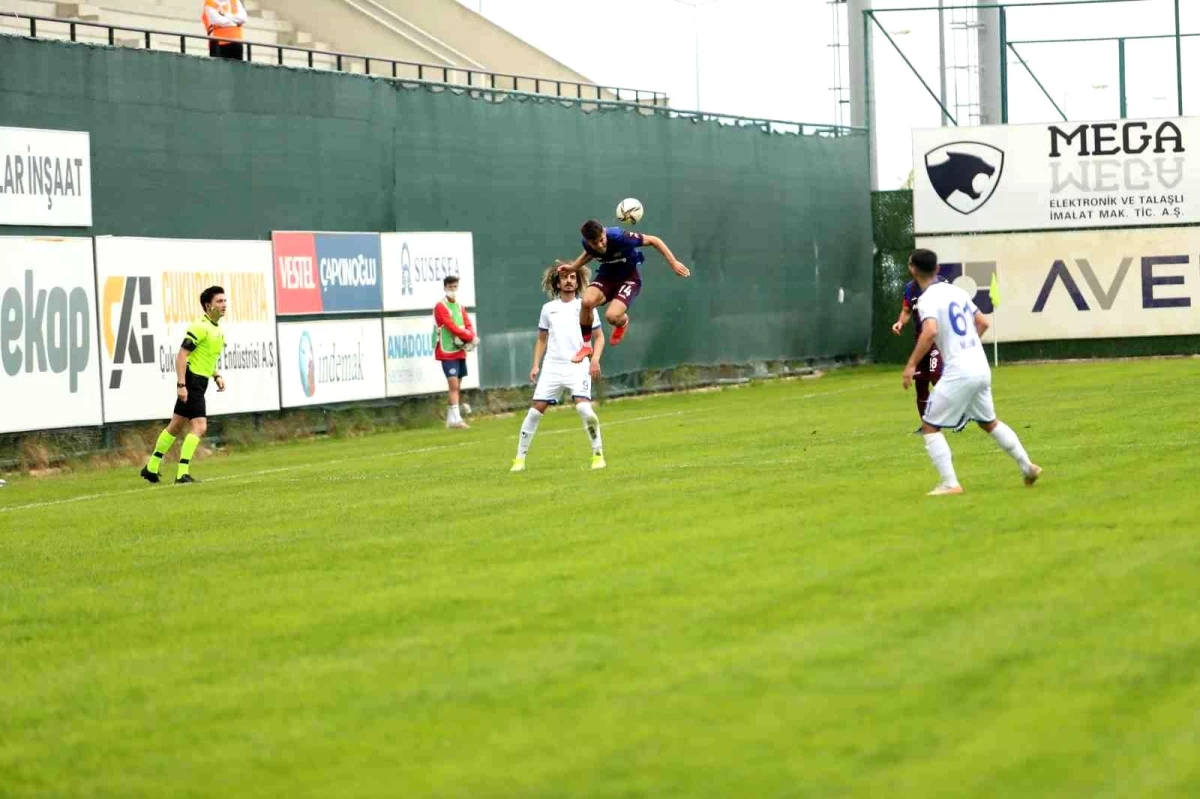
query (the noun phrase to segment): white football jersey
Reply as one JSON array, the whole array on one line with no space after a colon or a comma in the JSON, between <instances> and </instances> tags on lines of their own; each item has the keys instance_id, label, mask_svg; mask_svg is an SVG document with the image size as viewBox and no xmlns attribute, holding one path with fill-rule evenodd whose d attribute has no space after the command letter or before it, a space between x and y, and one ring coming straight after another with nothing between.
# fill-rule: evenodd
<instances>
[{"instance_id":1,"label":"white football jersey","mask_svg":"<svg viewBox=\"0 0 1200 799\"><path fill-rule=\"evenodd\" d=\"M581 300L578 296L569 302L558 299L545 303L542 308L539 323L539 329L549 332L547 352L545 358L546 363L569 363L583 344L582 332L580 324ZM593 331L600 326L599 315L593 310Z\"/></svg>"},{"instance_id":2,"label":"white football jersey","mask_svg":"<svg viewBox=\"0 0 1200 799\"><path fill-rule=\"evenodd\" d=\"M922 320L936 319L937 325L936 345L943 359L943 376L991 374L985 350L977 332L974 318L979 310L966 292L950 283L935 283L927 288L920 296L920 315Z\"/></svg>"}]
</instances>

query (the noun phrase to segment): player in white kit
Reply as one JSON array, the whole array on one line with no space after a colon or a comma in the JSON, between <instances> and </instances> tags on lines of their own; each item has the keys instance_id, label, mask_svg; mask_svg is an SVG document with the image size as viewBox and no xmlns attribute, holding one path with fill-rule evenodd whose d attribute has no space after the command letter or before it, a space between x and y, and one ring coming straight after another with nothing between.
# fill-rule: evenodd
<instances>
[{"instance_id":1,"label":"player in white kit","mask_svg":"<svg viewBox=\"0 0 1200 799\"><path fill-rule=\"evenodd\" d=\"M903 374L904 389L909 388L924 357L935 344L943 358L943 373L921 419L926 449L942 480L928 495L962 494L963 490L956 477L949 445L940 429L954 428L971 419L976 422L1019 464L1026 486L1032 486L1042 472L1042 468L1031 462L1015 432L996 417L991 393L991 370L980 337L989 327L988 318L980 312L966 292L950 283L938 282L938 260L935 252L919 248L911 254L908 266L911 274L921 288L921 333Z\"/></svg>"},{"instance_id":2,"label":"player in white kit","mask_svg":"<svg viewBox=\"0 0 1200 799\"><path fill-rule=\"evenodd\" d=\"M600 361L605 341L598 314L593 313L591 344L594 351L590 358L574 364L571 360L583 346L580 316L582 301L578 294L580 287L588 284L589 272L586 266L577 266L569 270L559 271L564 262L556 262L543 273L542 288L552 299L542 307L530 378L536 384L531 407L521 427L517 452L509 471L516 472L524 471L526 455L543 415L550 404L557 404L563 391L569 391L592 447L591 469L605 469L599 420L591 404L592 381L600 375Z\"/></svg>"}]
</instances>

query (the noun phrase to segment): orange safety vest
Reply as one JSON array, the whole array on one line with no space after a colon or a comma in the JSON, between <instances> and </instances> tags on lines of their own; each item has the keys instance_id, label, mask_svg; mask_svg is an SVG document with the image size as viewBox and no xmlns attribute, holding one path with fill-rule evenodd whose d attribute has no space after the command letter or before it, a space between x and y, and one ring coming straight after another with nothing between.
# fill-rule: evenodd
<instances>
[{"instance_id":1,"label":"orange safety vest","mask_svg":"<svg viewBox=\"0 0 1200 799\"><path fill-rule=\"evenodd\" d=\"M239 13L239 0L205 0L202 16L202 21L209 36L234 41L241 41L243 37L243 30L240 26L224 27L210 23L209 11L228 16Z\"/></svg>"}]
</instances>

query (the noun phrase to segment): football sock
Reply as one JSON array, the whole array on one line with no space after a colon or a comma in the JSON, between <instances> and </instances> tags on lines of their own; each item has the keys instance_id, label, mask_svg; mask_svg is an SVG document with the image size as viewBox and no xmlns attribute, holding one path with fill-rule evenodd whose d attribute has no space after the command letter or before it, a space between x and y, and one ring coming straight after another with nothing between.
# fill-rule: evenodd
<instances>
[{"instance_id":1,"label":"football sock","mask_svg":"<svg viewBox=\"0 0 1200 799\"><path fill-rule=\"evenodd\" d=\"M453 423L461 422L460 410L458 404L453 404L449 406L447 421Z\"/></svg>"},{"instance_id":2,"label":"football sock","mask_svg":"<svg viewBox=\"0 0 1200 799\"><path fill-rule=\"evenodd\" d=\"M1003 422L998 422L990 433L1000 447L1012 457L1019 465L1023 473L1028 474L1031 467L1031 462L1016 433Z\"/></svg>"},{"instance_id":3,"label":"football sock","mask_svg":"<svg viewBox=\"0 0 1200 799\"><path fill-rule=\"evenodd\" d=\"M176 439L177 438L165 429L159 434L153 453L148 462L147 467L148 471L155 474L159 473L162 459L170 449Z\"/></svg>"},{"instance_id":4,"label":"football sock","mask_svg":"<svg viewBox=\"0 0 1200 799\"><path fill-rule=\"evenodd\" d=\"M586 346L590 344L592 336L592 326L590 322L588 323L580 323L580 327L583 338L584 344Z\"/></svg>"},{"instance_id":5,"label":"football sock","mask_svg":"<svg viewBox=\"0 0 1200 799\"><path fill-rule=\"evenodd\" d=\"M517 457L524 457L527 453L540 422L543 416L543 414L534 408L530 408L524 421L521 426L517 452Z\"/></svg>"},{"instance_id":6,"label":"football sock","mask_svg":"<svg viewBox=\"0 0 1200 799\"><path fill-rule=\"evenodd\" d=\"M189 433L184 439L181 449L180 458L177 469L177 479L189 474L190 463L200 442L200 437Z\"/></svg>"},{"instance_id":7,"label":"football sock","mask_svg":"<svg viewBox=\"0 0 1200 799\"><path fill-rule=\"evenodd\" d=\"M602 440L600 430L600 422L590 402L582 402L576 404L576 409L582 419L585 431L589 438L594 455L602 452Z\"/></svg>"},{"instance_id":8,"label":"football sock","mask_svg":"<svg viewBox=\"0 0 1200 799\"><path fill-rule=\"evenodd\" d=\"M941 432L924 435L926 450L941 478L941 484L950 487L957 486L958 482L952 462L952 454L948 443Z\"/></svg>"}]
</instances>

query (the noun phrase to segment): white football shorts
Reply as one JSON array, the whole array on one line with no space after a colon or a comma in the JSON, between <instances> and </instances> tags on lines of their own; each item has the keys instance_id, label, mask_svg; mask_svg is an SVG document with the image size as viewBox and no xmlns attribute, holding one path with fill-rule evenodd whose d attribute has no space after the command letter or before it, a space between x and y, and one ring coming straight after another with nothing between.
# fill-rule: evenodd
<instances>
[{"instance_id":1,"label":"white football shorts","mask_svg":"<svg viewBox=\"0 0 1200 799\"><path fill-rule=\"evenodd\" d=\"M996 420L991 388L991 374L963 375L944 374L932 392L923 419L926 423L941 428L956 428L970 420L986 424Z\"/></svg>"},{"instance_id":2,"label":"white football shorts","mask_svg":"<svg viewBox=\"0 0 1200 799\"><path fill-rule=\"evenodd\" d=\"M586 359L578 364L545 363L540 373L533 396L533 401L543 401L557 404L564 390L569 391L572 398L591 399L590 363Z\"/></svg>"}]
</instances>

